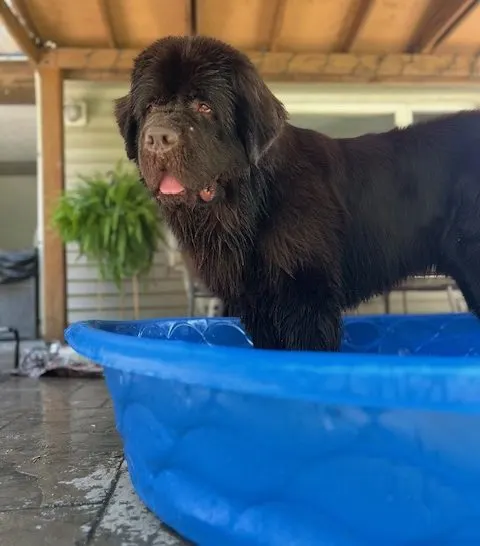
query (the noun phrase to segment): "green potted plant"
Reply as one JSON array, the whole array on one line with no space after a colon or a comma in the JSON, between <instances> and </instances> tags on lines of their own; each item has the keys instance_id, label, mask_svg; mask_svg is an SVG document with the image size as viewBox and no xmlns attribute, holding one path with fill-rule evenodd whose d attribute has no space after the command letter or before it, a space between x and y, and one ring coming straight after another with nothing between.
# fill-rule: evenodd
<instances>
[{"instance_id":1,"label":"green potted plant","mask_svg":"<svg viewBox=\"0 0 480 546\"><path fill-rule=\"evenodd\" d=\"M98 173L88 176L79 176L80 183L63 194L57 204L52 217L53 226L57 231L65 244L74 243L78 245L79 254L97 265L100 279L113 281L123 296L123 282L130 279L132 285L133 305L135 318L139 318L139 278L150 271L159 243L164 240L161 218L156 204L139 181L138 173L134 167L119 162L113 170L106 173Z\"/></svg>"}]
</instances>

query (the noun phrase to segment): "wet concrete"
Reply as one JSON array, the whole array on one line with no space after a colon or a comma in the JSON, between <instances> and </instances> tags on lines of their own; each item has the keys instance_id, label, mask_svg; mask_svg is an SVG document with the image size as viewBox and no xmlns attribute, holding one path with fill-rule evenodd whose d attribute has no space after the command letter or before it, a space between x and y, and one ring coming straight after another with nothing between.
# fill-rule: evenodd
<instances>
[{"instance_id":1,"label":"wet concrete","mask_svg":"<svg viewBox=\"0 0 480 546\"><path fill-rule=\"evenodd\" d=\"M133 491L123 458L121 443L115 429L111 404L103 380L94 379L86 380L46 378L38 380L12 377L0 371L0 545L5 546L179 546L187 545L146 509ZM0 353L0 370L8 369L7 355Z\"/></svg>"}]
</instances>

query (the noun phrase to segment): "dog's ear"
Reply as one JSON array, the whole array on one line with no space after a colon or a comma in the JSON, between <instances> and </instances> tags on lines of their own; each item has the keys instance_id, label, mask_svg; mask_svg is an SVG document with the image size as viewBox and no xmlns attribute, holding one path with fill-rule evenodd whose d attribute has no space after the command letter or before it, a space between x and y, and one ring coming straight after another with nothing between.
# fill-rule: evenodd
<instances>
[{"instance_id":1,"label":"dog's ear","mask_svg":"<svg viewBox=\"0 0 480 546\"><path fill-rule=\"evenodd\" d=\"M256 164L268 149L281 132L287 119L287 114L283 105L273 94L261 78L253 66L249 66L238 71L235 77L236 105L236 121L239 134L251 163Z\"/></svg>"},{"instance_id":2,"label":"dog's ear","mask_svg":"<svg viewBox=\"0 0 480 546\"><path fill-rule=\"evenodd\" d=\"M128 159L133 160L137 160L137 140L138 126L133 113L130 95L123 96L115 101L114 112L115 118L121 134L125 142L125 148Z\"/></svg>"}]
</instances>

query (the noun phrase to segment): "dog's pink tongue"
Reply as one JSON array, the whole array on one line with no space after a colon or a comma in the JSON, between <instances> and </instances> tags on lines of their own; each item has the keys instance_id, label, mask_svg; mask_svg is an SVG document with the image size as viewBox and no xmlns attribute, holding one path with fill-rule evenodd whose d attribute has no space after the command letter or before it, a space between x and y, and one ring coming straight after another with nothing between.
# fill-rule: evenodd
<instances>
[{"instance_id":1,"label":"dog's pink tongue","mask_svg":"<svg viewBox=\"0 0 480 546\"><path fill-rule=\"evenodd\" d=\"M170 175L165 175L162 180L159 188L159 192L163 194L175 195L180 193L184 191L184 186L174 177Z\"/></svg>"}]
</instances>

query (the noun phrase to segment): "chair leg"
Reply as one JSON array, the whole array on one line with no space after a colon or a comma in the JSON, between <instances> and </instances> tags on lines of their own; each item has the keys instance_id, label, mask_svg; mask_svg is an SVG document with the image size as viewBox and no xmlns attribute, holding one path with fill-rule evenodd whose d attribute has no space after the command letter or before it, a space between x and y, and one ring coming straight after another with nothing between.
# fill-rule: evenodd
<instances>
[{"instance_id":1,"label":"chair leg","mask_svg":"<svg viewBox=\"0 0 480 546\"><path fill-rule=\"evenodd\" d=\"M14 328L9 328L10 333L12 333L15 342L14 357L14 367L16 370L19 368L20 362L20 338L18 330Z\"/></svg>"},{"instance_id":2,"label":"chair leg","mask_svg":"<svg viewBox=\"0 0 480 546\"><path fill-rule=\"evenodd\" d=\"M389 313L390 315L390 291L386 291L388 292L384 292L383 296L384 304L384 313L388 315Z\"/></svg>"},{"instance_id":3,"label":"chair leg","mask_svg":"<svg viewBox=\"0 0 480 546\"><path fill-rule=\"evenodd\" d=\"M195 299L194 288L190 287L188 294L188 314L189 318L194 316L195 308Z\"/></svg>"},{"instance_id":4,"label":"chair leg","mask_svg":"<svg viewBox=\"0 0 480 546\"><path fill-rule=\"evenodd\" d=\"M20 364L20 336L17 328L9 327L2 327L0 330L0 335L6 334L10 334L13 339L15 344L14 351L14 368L17 370ZM7 341L6 339L2 339L2 341Z\"/></svg>"}]
</instances>

